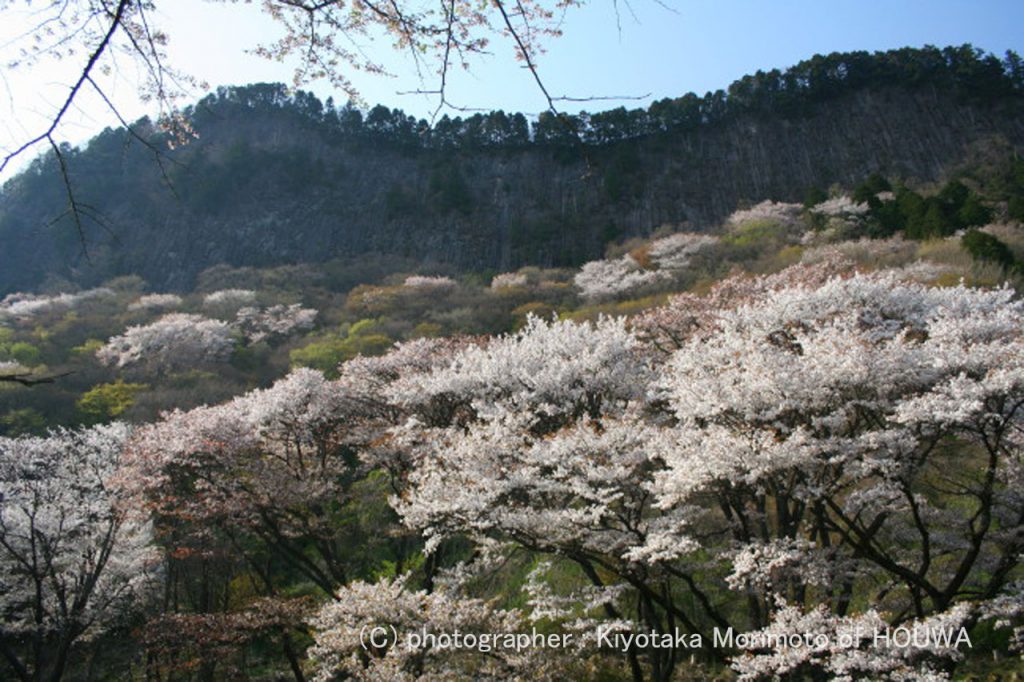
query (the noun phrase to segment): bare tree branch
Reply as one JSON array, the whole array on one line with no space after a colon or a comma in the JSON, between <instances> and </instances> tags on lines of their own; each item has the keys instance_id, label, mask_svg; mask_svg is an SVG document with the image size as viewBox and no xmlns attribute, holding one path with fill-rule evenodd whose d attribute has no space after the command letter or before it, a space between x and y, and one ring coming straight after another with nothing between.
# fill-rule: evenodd
<instances>
[{"instance_id":1,"label":"bare tree branch","mask_svg":"<svg viewBox=\"0 0 1024 682\"><path fill-rule=\"evenodd\" d=\"M518 53L522 58L548 103L549 110L558 117L559 111L555 106L554 101L548 91L539 74L530 51L524 43L509 16L504 5L503 0L492 0L495 6L501 14L508 32L512 36L518 47Z\"/></svg>"},{"instance_id":2,"label":"bare tree branch","mask_svg":"<svg viewBox=\"0 0 1024 682\"><path fill-rule=\"evenodd\" d=\"M0 383L17 383L26 386L33 386L39 384L46 384L53 383L58 379L74 374L71 370L60 374L48 375L36 375L29 373L0 374Z\"/></svg>"},{"instance_id":3,"label":"bare tree branch","mask_svg":"<svg viewBox=\"0 0 1024 682\"><path fill-rule=\"evenodd\" d=\"M126 10L131 4L131 0L119 0L118 5L112 15L109 28L100 42L90 55L79 77L70 90L63 103L51 121L47 130L24 143L19 147L5 156L0 165L0 174L6 169L10 162L34 146L44 141L48 141L55 147L52 136L77 96L82 86L87 80L96 64L109 45L113 36L121 26Z\"/></svg>"}]
</instances>

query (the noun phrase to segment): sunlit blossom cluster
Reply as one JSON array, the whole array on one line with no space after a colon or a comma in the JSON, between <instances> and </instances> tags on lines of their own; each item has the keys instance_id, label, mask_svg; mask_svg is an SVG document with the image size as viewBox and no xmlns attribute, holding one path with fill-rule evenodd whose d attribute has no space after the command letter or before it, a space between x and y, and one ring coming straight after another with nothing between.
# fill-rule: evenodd
<instances>
[{"instance_id":1,"label":"sunlit blossom cluster","mask_svg":"<svg viewBox=\"0 0 1024 682\"><path fill-rule=\"evenodd\" d=\"M747 209L738 210L732 213L726 221L729 226L741 226L748 223L765 222L775 223L785 226L796 226L804 209L800 204L780 202L766 200Z\"/></svg>"},{"instance_id":2,"label":"sunlit blossom cluster","mask_svg":"<svg viewBox=\"0 0 1024 682\"><path fill-rule=\"evenodd\" d=\"M180 296L173 294L148 294L142 296L128 306L128 310L133 311L150 311L171 309L180 307L184 301Z\"/></svg>"},{"instance_id":3,"label":"sunlit blossom cluster","mask_svg":"<svg viewBox=\"0 0 1024 682\"><path fill-rule=\"evenodd\" d=\"M412 275L414 276L407 276L402 285L408 288L441 291L449 291L457 288L457 282L449 277L441 276L430 276Z\"/></svg>"},{"instance_id":4,"label":"sunlit blossom cluster","mask_svg":"<svg viewBox=\"0 0 1024 682\"><path fill-rule=\"evenodd\" d=\"M647 253L652 261L659 269L668 270L682 270L689 266L694 255L701 251L717 244L720 239L711 235L692 233L678 233L653 241L648 248Z\"/></svg>"},{"instance_id":5,"label":"sunlit blossom cluster","mask_svg":"<svg viewBox=\"0 0 1024 682\"><path fill-rule=\"evenodd\" d=\"M36 295L20 293L9 294L0 301L0 319L6 318L25 319L52 311L73 309L85 301L114 296L114 292L108 288L102 287L74 293L62 293L54 296Z\"/></svg>"},{"instance_id":6,"label":"sunlit blossom cluster","mask_svg":"<svg viewBox=\"0 0 1024 682\"><path fill-rule=\"evenodd\" d=\"M617 259L593 261L584 264L575 276L573 281L583 299L589 301L603 301L627 294L632 295L642 292L670 279L670 275L664 271L644 269L633 256L627 255Z\"/></svg>"},{"instance_id":7,"label":"sunlit blossom cluster","mask_svg":"<svg viewBox=\"0 0 1024 682\"><path fill-rule=\"evenodd\" d=\"M203 305L207 307L238 307L246 305L250 305L256 302L256 292L251 290L234 288L215 291L204 296L203 301Z\"/></svg>"},{"instance_id":8,"label":"sunlit blossom cluster","mask_svg":"<svg viewBox=\"0 0 1024 682\"><path fill-rule=\"evenodd\" d=\"M492 290L499 290L526 286L528 279L525 273L510 272L512 273L502 273L495 276L492 280L490 286Z\"/></svg>"},{"instance_id":9,"label":"sunlit blossom cluster","mask_svg":"<svg viewBox=\"0 0 1024 682\"><path fill-rule=\"evenodd\" d=\"M179 313L170 313L147 325L130 326L120 335L112 338L95 353L101 363L121 368L142 366L158 371L171 371L203 364L227 361L233 351L234 345L231 328L227 323L193 314Z\"/></svg>"},{"instance_id":10,"label":"sunlit blossom cluster","mask_svg":"<svg viewBox=\"0 0 1024 682\"><path fill-rule=\"evenodd\" d=\"M867 203L858 203L846 195L840 195L817 204L809 209L810 212L829 217L834 217L850 219L859 218L866 215L870 209Z\"/></svg>"},{"instance_id":11,"label":"sunlit blossom cluster","mask_svg":"<svg viewBox=\"0 0 1024 682\"><path fill-rule=\"evenodd\" d=\"M285 305L281 304L265 308L243 307L236 314L235 326L251 344L264 341L284 338L295 333L308 330L313 327L317 314L315 309L305 308L298 304Z\"/></svg>"}]
</instances>

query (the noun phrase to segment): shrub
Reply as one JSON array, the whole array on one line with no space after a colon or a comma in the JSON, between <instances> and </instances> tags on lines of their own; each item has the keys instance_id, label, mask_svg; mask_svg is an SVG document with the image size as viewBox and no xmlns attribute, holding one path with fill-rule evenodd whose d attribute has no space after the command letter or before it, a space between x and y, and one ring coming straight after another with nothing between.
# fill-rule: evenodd
<instances>
[{"instance_id":1,"label":"shrub","mask_svg":"<svg viewBox=\"0 0 1024 682\"><path fill-rule=\"evenodd\" d=\"M113 383L102 384L95 386L84 394L76 403L78 410L89 419L95 421L104 421L119 416L134 404L136 394L148 388L147 384L125 383L120 379Z\"/></svg>"},{"instance_id":2,"label":"shrub","mask_svg":"<svg viewBox=\"0 0 1024 682\"><path fill-rule=\"evenodd\" d=\"M1015 263L1015 258L1009 247L995 236L972 228L961 237L961 244L975 260L993 262L998 264L1005 268L1012 268Z\"/></svg>"}]
</instances>

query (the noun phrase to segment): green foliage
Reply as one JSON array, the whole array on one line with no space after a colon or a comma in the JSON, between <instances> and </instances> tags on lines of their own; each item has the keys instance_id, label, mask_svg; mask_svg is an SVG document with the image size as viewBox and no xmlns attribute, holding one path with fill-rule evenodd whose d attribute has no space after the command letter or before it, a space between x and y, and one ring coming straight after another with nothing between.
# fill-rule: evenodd
<instances>
[{"instance_id":1,"label":"green foliage","mask_svg":"<svg viewBox=\"0 0 1024 682\"><path fill-rule=\"evenodd\" d=\"M933 201L928 201L924 212L913 216L908 221L906 232L907 236L914 239L921 239L944 236L951 234L955 231L955 226L947 217L939 204Z\"/></svg>"},{"instance_id":2,"label":"green foliage","mask_svg":"<svg viewBox=\"0 0 1024 682\"><path fill-rule=\"evenodd\" d=\"M230 359L230 363L232 367L242 372L251 373L257 373L267 365L269 361L269 348L265 342L256 346L246 346L241 343L237 343Z\"/></svg>"},{"instance_id":3,"label":"green foliage","mask_svg":"<svg viewBox=\"0 0 1024 682\"><path fill-rule=\"evenodd\" d=\"M972 193L966 199L957 212L957 224L962 227L979 226L985 225L991 221L993 216L993 211L988 207L982 204L980 197Z\"/></svg>"},{"instance_id":4,"label":"green foliage","mask_svg":"<svg viewBox=\"0 0 1024 682\"><path fill-rule=\"evenodd\" d=\"M567 319L579 322L584 321L595 321L603 316L608 317L631 316L664 304L669 294L661 293L639 298L616 302L612 302L583 306L572 311L564 313L558 316L562 319Z\"/></svg>"},{"instance_id":5,"label":"green foliage","mask_svg":"<svg viewBox=\"0 0 1024 682\"><path fill-rule=\"evenodd\" d=\"M1019 222L1024 222L1024 195L1012 197L1008 203L1008 214L1010 218Z\"/></svg>"},{"instance_id":6,"label":"green foliage","mask_svg":"<svg viewBox=\"0 0 1024 682\"><path fill-rule=\"evenodd\" d=\"M785 246L791 241L790 228L772 220L752 220L735 227L727 234L723 236L721 241L727 256L735 260L740 260L744 261L754 259L765 253L775 251Z\"/></svg>"},{"instance_id":7,"label":"green foliage","mask_svg":"<svg viewBox=\"0 0 1024 682\"><path fill-rule=\"evenodd\" d=\"M9 411L0 417L0 432L9 437L14 437L24 435L42 435L47 429L47 418L33 408L22 408Z\"/></svg>"},{"instance_id":8,"label":"green foliage","mask_svg":"<svg viewBox=\"0 0 1024 682\"><path fill-rule=\"evenodd\" d=\"M804 196L803 205L806 209L826 201L829 198L828 193L818 186L812 186L806 191Z\"/></svg>"},{"instance_id":9,"label":"green foliage","mask_svg":"<svg viewBox=\"0 0 1024 682\"><path fill-rule=\"evenodd\" d=\"M70 349L70 354L81 356L94 356L96 351L104 345L104 342L98 339L90 338L83 343Z\"/></svg>"},{"instance_id":10,"label":"green foliage","mask_svg":"<svg viewBox=\"0 0 1024 682\"><path fill-rule=\"evenodd\" d=\"M292 350L289 355L293 367L302 366L318 369L326 374L333 376L337 376L337 368L339 364L350 357L354 356L346 339L336 338L327 338L311 343L301 348Z\"/></svg>"},{"instance_id":11,"label":"green foliage","mask_svg":"<svg viewBox=\"0 0 1024 682\"><path fill-rule=\"evenodd\" d=\"M1015 257L1007 245L995 236L973 228L962 236L961 243L975 260L994 262L1008 269L1015 265Z\"/></svg>"},{"instance_id":12,"label":"green foliage","mask_svg":"<svg viewBox=\"0 0 1024 682\"><path fill-rule=\"evenodd\" d=\"M363 319L354 323L348 328L347 333L348 337L363 336L372 333L375 328L378 327L378 321L371 319Z\"/></svg>"},{"instance_id":13,"label":"green foliage","mask_svg":"<svg viewBox=\"0 0 1024 682\"><path fill-rule=\"evenodd\" d=\"M890 234L901 228L907 237L913 239L926 239L951 235L961 229L985 224L992 219L992 211L982 203L981 198L963 183L955 180L946 184L936 195L924 197L904 187L898 189L896 195L897 215L885 204L873 208L873 217L883 225L883 234Z\"/></svg>"},{"instance_id":14,"label":"green foliage","mask_svg":"<svg viewBox=\"0 0 1024 682\"><path fill-rule=\"evenodd\" d=\"M292 367L302 366L317 369L332 377L337 377L337 367L343 362L359 355L379 355L387 351L394 341L388 336L375 331L378 326L376 320L364 319L353 324L348 328L345 336L330 336L316 340L301 348L292 350L289 355Z\"/></svg>"},{"instance_id":15,"label":"green foliage","mask_svg":"<svg viewBox=\"0 0 1024 682\"><path fill-rule=\"evenodd\" d=\"M1007 201L1008 215L1012 220L1024 222L1024 158L1015 157L1003 166L994 182L996 196Z\"/></svg>"},{"instance_id":16,"label":"green foliage","mask_svg":"<svg viewBox=\"0 0 1024 682\"><path fill-rule=\"evenodd\" d=\"M439 337L443 335L443 327L439 324L425 321L417 324L409 334L409 338L428 338Z\"/></svg>"},{"instance_id":17,"label":"green foliage","mask_svg":"<svg viewBox=\"0 0 1024 682\"><path fill-rule=\"evenodd\" d=\"M884 192L891 191L892 187L888 180L883 176L876 172L869 176L853 190L851 197L856 203L867 203L878 194Z\"/></svg>"},{"instance_id":18,"label":"green foliage","mask_svg":"<svg viewBox=\"0 0 1024 682\"><path fill-rule=\"evenodd\" d=\"M132 406L138 393L149 388L147 384L125 383L120 378L116 382L97 385L85 393L76 403L76 407L89 421L105 421L119 416Z\"/></svg>"},{"instance_id":19,"label":"green foliage","mask_svg":"<svg viewBox=\"0 0 1024 682\"><path fill-rule=\"evenodd\" d=\"M473 200L471 192L459 167L454 163L443 163L432 171L429 180L429 198L433 206L440 212L450 212L469 213L473 207Z\"/></svg>"},{"instance_id":20,"label":"green foliage","mask_svg":"<svg viewBox=\"0 0 1024 682\"><path fill-rule=\"evenodd\" d=\"M6 350L9 357L20 364L27 367L31 367L39 364L41 353L37 347L24 341L20 341L11 344Z\"/></svg>"}]
</instances>

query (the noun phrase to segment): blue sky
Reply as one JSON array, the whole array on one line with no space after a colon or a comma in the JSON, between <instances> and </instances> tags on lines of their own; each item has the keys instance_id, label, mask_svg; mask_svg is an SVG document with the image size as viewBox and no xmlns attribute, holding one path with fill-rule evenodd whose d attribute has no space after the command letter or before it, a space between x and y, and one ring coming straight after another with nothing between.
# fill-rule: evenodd
<instances>
[{"instance_id":1,"label":"blue sky","mask_svg":"<svg viewBox=\"0 0 1024 682\"><path fill-rule=\"evenodd\" d=\"M652 94L647 100L724 88L735 79L757 70L789 66L816 53L853 50L879 50L906 46L971 44L1001 54L1008 48L1024 53L1024 2L947 1L884 2L873 0L846 2L779 0L743 1L669 0L663 5L653 0L634 0L629 3L596 2L568 12L561 39L553 40L539 62L542 76L552 94L578 97ZM273 34L274 24L253 17L252 8L205 6L213 20L195 22L195 11L170 14L180 42L176 50L191 71L209 70L211 61L218 65L216 82L288 79L290 70L243 55L244 49ZM494 45L494 55L477 63L471 73L457 73L450 94L455 102L465 106L535 113L545 108L543 98L527 72L513 62L509 45ZM405 55L396 52L387 61L398 78L355 77L365 101L399 107L424 116L434 109L434 102L424 97L396 94L421 87ZM585 108L595 110L629 102L564 104L566 110ZM232 41L224 41L223 26L232 25ZM379 54L390 53L388 45L369 45ZM197 57L216 45L216 58ZM311 89L326 96L330 90L315 86Z\"/></svg>"},{"instance_id":2,"label":"blue sky","mask_svg":"<svg viewBox=\"0 0 1024 682\"><path fill-rule=\"evenodd\" d=\"M817 53L968 43L1001 54L1008 48L1024 54L1024 2L947 0L830 2L822 0L729 1L681 0L634 0L629 4L611 2L595 2L567 13L561 38L550 42L538 65L551 94L576 97L649 96L639 100L601 101L561 105L566 111L644 105L655 99L723 88L737 78L760 69L783 68ZM259 4L224 4L190 0L157 2L161 25L170 37L171 63L213 85L290 80L293 65L271 63L245 51L277 36L277 26L258 11ZM510 45L494 43L494 54L475 63L472 72L455 74L448 92L451 100L464 106L537 114L546 103L528 73L513 61ZM9 148L19 139L37 131L70 82L73 71L65 64L44 64L29 72L0 69L0 148ZM433 99L397 93L434 85L419 82L407 57L380 40L364 47L383 60L396 76L389 78L356 74L353 79L368 104L382 103L425 117L437 106ZM59 133L75 144L116 122L95 97L86 98ZM109 93L130 119L149 113L149 105L138 101L130 67L109 82ZM6 9L0 23L0 48L6 23L9 32L17 22ZM333 93L324 83L309 88L324 98Z\"/></svg>"}]
</instances>

